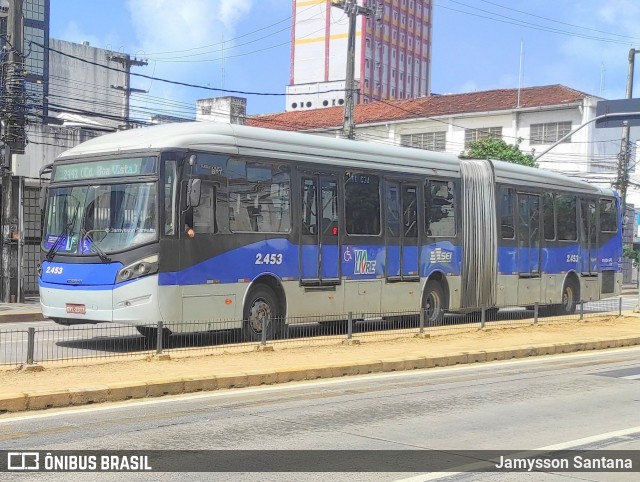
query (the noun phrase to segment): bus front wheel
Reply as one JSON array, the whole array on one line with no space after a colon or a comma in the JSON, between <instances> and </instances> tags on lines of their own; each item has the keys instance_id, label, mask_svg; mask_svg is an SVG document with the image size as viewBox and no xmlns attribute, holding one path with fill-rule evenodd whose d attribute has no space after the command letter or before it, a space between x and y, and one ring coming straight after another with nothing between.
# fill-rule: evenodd
<instances>
[{"instance_id":1,"label":"bus front wheel","mask_svg":"<svg viewBox=\"0 0 640 482\"><path fill-rule=\"evenodd\" d=\"M266 339L271 340L277 338L283 331L283 318L277 298L272 289L265 285L261 285L251 290L248 296L244 310L242 334L245 341L260 341L262 338L262 332L266 327Z\"/></svg>"},{"instance_id":2,"label":"bus front wheel","mask_svg":"<svg viewBox=\"0 0 640 482\"><path fill-rule=\"evenodd\" d=\"M434 280L430 280L426 284L423 297L423 308L425 311L425 321L427 326L438 326L442 324L446 307L446 303L444 291L440 283Z\"/></svg>"}]
</instances>

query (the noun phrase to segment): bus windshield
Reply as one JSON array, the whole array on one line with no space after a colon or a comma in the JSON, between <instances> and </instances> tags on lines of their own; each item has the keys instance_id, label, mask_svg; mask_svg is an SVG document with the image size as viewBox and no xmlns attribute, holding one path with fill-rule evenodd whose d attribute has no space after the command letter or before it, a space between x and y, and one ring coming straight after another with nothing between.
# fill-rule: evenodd
<instances>
[{"instance_id":1,"label":"bus windshield","mask_svg":"<svg viewBox=\"0 0 640 482\"><path fill-rule=\"evenodd\" d=\"M92 185L51 188L50 191L42 245L44 249L59 253L82 255L94 255L103 252L115 252L154 241L158 239L157 219L156 184L151 182L140 182L136 183Z\"/></svg>"}]
</instances>

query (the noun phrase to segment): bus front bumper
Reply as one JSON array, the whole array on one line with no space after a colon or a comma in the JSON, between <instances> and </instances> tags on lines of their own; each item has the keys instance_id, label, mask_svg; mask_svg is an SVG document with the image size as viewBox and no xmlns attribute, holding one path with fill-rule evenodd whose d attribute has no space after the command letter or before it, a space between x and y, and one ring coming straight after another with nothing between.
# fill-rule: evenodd
<instances>
[{"instance_id":1,"label":"bus front bumper","mask_svg":"<svg viewBox=\"0 0 640 482\"><path fill-rule=\"evenodd\" d=\"M43 315L48 318L63 320L68 320L74 323L83 323L110 322L139 325L155 322L162 320L158 305L158 290L157 275L152 275L119 285L84 286L57 285L49 283L40 283L40 302Z\"/></svg>"}]
</instances>

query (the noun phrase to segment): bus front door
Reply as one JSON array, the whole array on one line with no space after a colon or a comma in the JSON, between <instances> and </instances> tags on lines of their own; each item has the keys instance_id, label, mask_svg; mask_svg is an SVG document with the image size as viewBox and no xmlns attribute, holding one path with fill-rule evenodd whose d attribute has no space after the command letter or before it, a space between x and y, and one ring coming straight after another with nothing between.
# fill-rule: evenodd
<instances>
[{"instance_id":1,"label":"bus front door","mask_svg":"<svg viewBox=\"0 0 640 482\"><path fill-rule=\"evenodd\" d=\"M417 207L418 203L417 186L413 184L401 183L388 181L386 190L387 200L386 255L386 268L385 273L388 281L419 281L418 224Z\"/></svg>"},{"instance_id":2,"label":"bus front door","mask_svg":"<svg viewBox=\"0 0 640 482\"><path fill-rule=\"evenodd\" d=\"M540 195L535 194L517 193L518 207L517 239L519 283L518 288L518 304L523 305L531 305L540 301L541 291L541 265L540 261L541 221L540 211L541 205Z\"/></svg>"},{"instance_id":3,"label":"bus front door","mask_svg":"<svg viewBox=\"0 0 640 482\"><path fill-rule=\"evenodd\" d=\"M337 182L334 175L316 174L302 174L301 181L302 211L301 216L300 258L301 284L309 286L335 285L340 283L340 253L338 224L338 199Z\"/></svg>"}]
</instances>

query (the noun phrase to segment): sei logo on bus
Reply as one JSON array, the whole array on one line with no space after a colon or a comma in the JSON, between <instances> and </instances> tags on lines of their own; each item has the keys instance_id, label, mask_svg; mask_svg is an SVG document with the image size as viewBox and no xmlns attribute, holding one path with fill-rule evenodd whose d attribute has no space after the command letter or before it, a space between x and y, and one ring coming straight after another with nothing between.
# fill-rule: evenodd
<instances>
[{"instance_id":1,"label":"sei logo on bus","mask_svg":"<svg viewBox=\"0 0 640 482\"><path fill-rule=\"evenodd\" d=\"M282 264L282 254L266 254L262 255L261 253L256 254L255 264L258 265L266 264L267 265L278 265Z\"/></svg>"},{"instance_id":2,"label":"sei logo on bus","mask_svg":"<svg viewBox=\"0 0 640 482\"><path fill-rule=\"evenodd\" d=\"M62 274L63 272L63 267L59 266L47 266L45 273L50 274Z\"/></svg>"}]
</instances>

